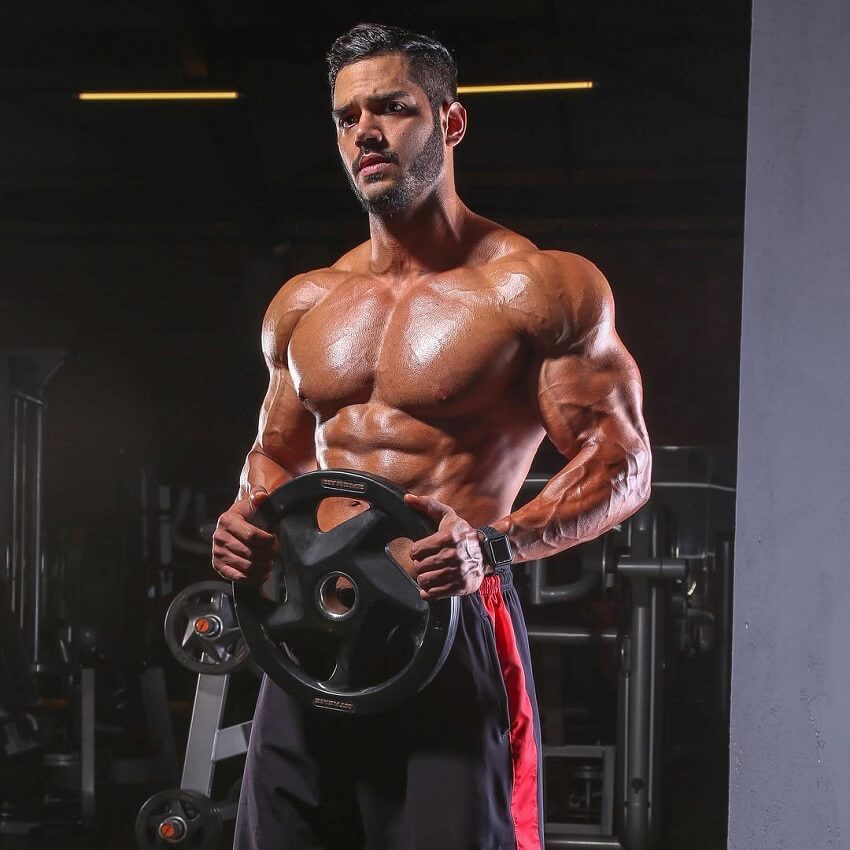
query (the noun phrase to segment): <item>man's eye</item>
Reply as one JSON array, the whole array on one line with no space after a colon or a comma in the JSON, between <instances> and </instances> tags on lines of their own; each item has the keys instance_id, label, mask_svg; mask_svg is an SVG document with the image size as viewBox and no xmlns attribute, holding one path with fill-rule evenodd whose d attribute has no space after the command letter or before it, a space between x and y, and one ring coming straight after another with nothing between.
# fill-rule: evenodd
<instances>
[{"instance_id":1,"label":"man's eye","mask_svg":"<svg viewBox=\"0 0 850 850\"><path fill-rule=\"evenodd\" d=\"M354 116L345 116L340 118L338 123L341 128L345 128L353 126L354 122Z\"/></svg>"},{"instance_id":2,"label":"man's eye","mask_svg":"<svg viewBox=\"0 0 850 850\"><path fill-rule=\"evenodd\" d=\"M393 102L387 105L387 110L391 112L399 112L404 111L405 107L403 103Z\"/></svg>"}]
</instances>

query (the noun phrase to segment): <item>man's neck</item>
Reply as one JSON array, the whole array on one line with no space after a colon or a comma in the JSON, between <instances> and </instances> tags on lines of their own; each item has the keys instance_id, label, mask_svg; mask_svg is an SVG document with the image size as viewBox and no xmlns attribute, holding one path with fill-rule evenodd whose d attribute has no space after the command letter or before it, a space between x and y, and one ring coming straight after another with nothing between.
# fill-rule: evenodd
<instances>
[{"instance_id":1,"label":"man's neck","mask_svg":"<svg viewBox=\"0 0 850 850\"><path fill-rule=\"evenodd\" d=\"M370 269L374 274L383 275L412 276L444 270L457 266L464 254L463 235L472 215L452 189L436 192L411 209L389 216L369 215L371 243Z\"/></svg>"}]
</instances>

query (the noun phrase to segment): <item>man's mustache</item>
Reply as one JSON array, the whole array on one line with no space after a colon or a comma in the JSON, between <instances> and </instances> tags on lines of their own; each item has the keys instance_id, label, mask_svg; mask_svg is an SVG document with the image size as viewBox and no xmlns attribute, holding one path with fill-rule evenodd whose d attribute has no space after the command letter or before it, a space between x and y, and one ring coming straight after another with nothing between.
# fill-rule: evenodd
<instances>
[{"instance_id":1,"label":"man's mustache","mask_svg":"<svg viewBox=\"0 0 850 850\"><path fill-rule=\"evenodd\" d=\"M352 173L356 175L361 170L361 162L364 157L368 155L376 155L380 157L388 163L398 164L399 160L398 155L389 150L378 151L366 149L361 151L361 152L355 160L352 166Z\"/></svg>"}]
</instances>

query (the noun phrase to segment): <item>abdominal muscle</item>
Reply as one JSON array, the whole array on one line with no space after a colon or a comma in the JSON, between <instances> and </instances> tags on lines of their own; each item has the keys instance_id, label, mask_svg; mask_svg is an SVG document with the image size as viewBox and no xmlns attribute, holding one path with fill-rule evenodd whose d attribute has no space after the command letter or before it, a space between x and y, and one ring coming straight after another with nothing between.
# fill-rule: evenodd
<instances>
[{"instance_id":1,"label":"abdominal muscle","mask_svg":"<svg viewBox=\"0 0 850 850\"><path fill-rule=\"evenodd\" d=\"M455 417L446 421L426 421L376 401L347 406L317 428L316 436L318 467L351 469L387 478L409 492L432 497L449 506L474 526L490 523L508 514L545 432L539 424L529 421L518 424L515 410L488 410L486 415ZM328 529L365 509L354 500L337 500L324 511L321 524Z\"/></svg>"}]
</instances>

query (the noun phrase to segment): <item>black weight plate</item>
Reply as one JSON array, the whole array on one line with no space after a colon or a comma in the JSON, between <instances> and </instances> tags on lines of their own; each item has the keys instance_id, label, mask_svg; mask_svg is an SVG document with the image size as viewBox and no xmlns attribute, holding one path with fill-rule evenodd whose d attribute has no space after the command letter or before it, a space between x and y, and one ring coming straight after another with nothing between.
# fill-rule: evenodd
<instances>
[{"instance_id":1,"label":"black weight plate","mask_svg":"<svg viewBox=\"0 0 850 850\"><path fill-rule=\"evenodd\" d=\"M196 673L220 675L235 672L248 664L250 660L250 650L241 632L236 616L231 585L226 582L211 580L189 585L176 595L169 606L164 623L164 630L166 642L177 661L183 666ZM194 626L198 618L208 618L220 629L219 633L208 636L198 633Z\"/></svg>"},{"instance_id":2,"label":"black weight plate","mask_svg":"<svg viewBox=\"0 0 850 850\"><path fill-rule=\"evenodd\" d=\"M218 809L206 796L198 792L178 788L165 790L150 797L139 810L135 825L135 836L139 850L163 850L177 848L184 850L218 850L221 838L222 822ZM160 830L166 820L171 821L174 837L170 840L161 836Z\"/></svg>"},{"instance_id":3,"label":"black weight plate","mask_svg":"<svg viewBox=\"0 0 850 850\"><path fill-rule=\"evenodd\" d=\"M388 480L350 470L328 469L305 474L280 487L261 506L253 521L259 526L277 533L280 542L279 565L284 577L285 599L272 600L262 595L258 588L241 582L234 585L237 616L254 659L279 686L311 706L351 713L374 713L392 707L424 687L441 668L452 646L457 625L460 599L454 597L427 603L420 598L418 585L387 553L388 542L401 537L417 540L432 533L435 527L428 517L403 502L404 491ZM325 498L345 496L370 503L369 509L328 531L320 531L316 522L316 509ZM322 607L319 591L325 580L337 574L350 578L356 589L352 610L339 614ZM401 669L367 669L370 664L385 657L401 658ZM408 651L399 655L399 629L407 636Z\"/></svg>"}]
</instances>

